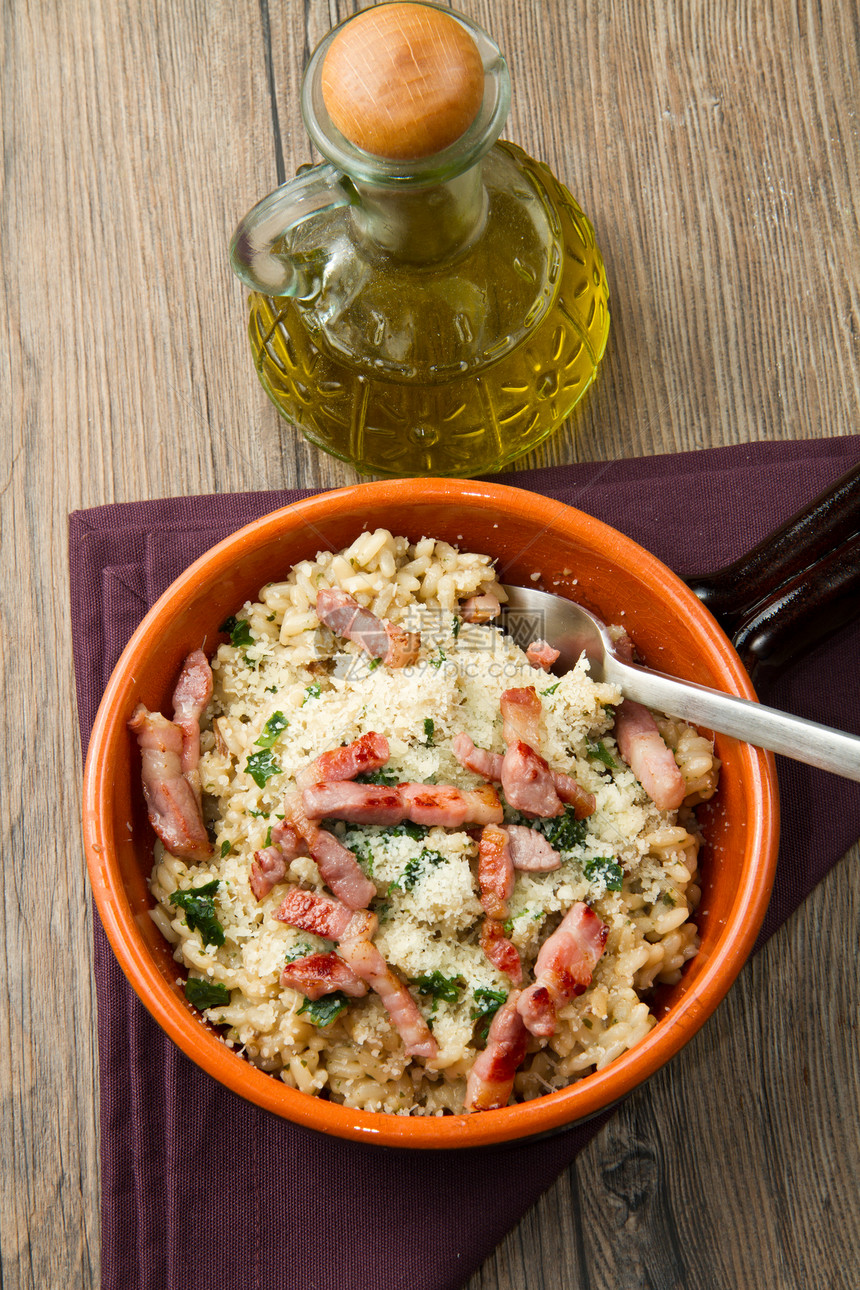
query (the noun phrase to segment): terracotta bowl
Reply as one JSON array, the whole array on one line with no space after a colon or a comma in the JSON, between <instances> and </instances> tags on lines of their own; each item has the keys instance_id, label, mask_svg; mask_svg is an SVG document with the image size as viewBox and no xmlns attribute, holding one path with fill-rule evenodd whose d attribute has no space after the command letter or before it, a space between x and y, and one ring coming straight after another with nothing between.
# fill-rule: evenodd
<instances>
[{"instance_id":1,"label":"terracotta bowl","mask_svg":"<svg viewBox=\"0 0 860 1290\"><path fill-rule=\"evenodd\" d=\"M703 943L677 986L664 989L654 1004L659 1020L646 1039L609 1066L556 1093L523 1104L471 1116L410 1118L354 1110L297 1092L242 1060L189 1006L177 981L182 972L148 914L153 902L147 888L154 839L142 800L138 751L125 725L137 702L166 711L183 658L202 643L216 641L221 622L266 582L283 578L292 565L326 547L342 549L364 528L382 526L416 540L428 534L497 558L501 580L545 587L580 601L608 621L623 620L646 662L665 672L754 699L750 680L721 629L684 584L655 557L616 531L584 513L540 496L497 484L431 479L363 484L311 498L262 517L214 547L178 578L150 611L123 652L104 695L93 730L84 776L84 834L91 880L104 928L123 971L145 1006L187 1056L233 1091L271 1112L323 1132L370 1143L417 1148L452 1148L510 1141L562 1129L611 1105L654 1073L694 1035L727 992L749 954L765 912L774 875L778 838L778 799L772 756L731 739L718 736L716 749L723 765L718 795L701 811L707 842L701 858L703 897L697 919Z\"/></svg>"}]
</instances>

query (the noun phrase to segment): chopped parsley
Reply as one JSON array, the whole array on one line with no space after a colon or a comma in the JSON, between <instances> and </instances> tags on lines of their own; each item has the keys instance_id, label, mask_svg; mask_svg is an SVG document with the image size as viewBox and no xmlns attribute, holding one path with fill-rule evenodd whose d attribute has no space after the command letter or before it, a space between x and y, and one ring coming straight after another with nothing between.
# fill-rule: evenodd
<instances>
[{"instance_id":1,"label":"chopped parsley","mask_svg":"<svg viewBox=\"0 0 860 1290\"><path fill-rule=\"evenodd\" d=\"M676 903L676 899L672 893L668 891L662 893L661 898L661 902L670 907L675 907Z\"/></svg>"},{"instance_id":2,"label":"chopped parsley","mask_svg":"<svg viewBox=\"0 0 860 1290\"><path fill-rule=\"evenodd\" d=\"M598 857L586 862L584 866L584 874L591 883L603 882L607 891L614 891L618 892L622 890L623 871L620 865L610 858Z\"/></svg>"},{"instance_id":3,"label":"chopped parsley","mask_svg":"<svg viewBox=\"0 0 860 1290\"><path fill-rule=\"evenodd\" d=\"M351 840L349 848L355 856L367 876L372 878L374 866L374 859L369 845L360 841L353 844Z\"/></svg>"},{"instance_id":4,"label":"chopped parsley","mask_svg":"<svg viewBox=\"0 0 860 1290\"><path fill-rule=\"evenodd\" d=\"M447 862L446 857L437 851L423 848L419 856L413 858L408 861L400 878L389 885L389 891L396 890L411 891L422 876L428 865L437 866Z\"/></svg>"},{"instance_id":5,"label":"chopped parsley","mask_svg":"<svg viewBox=\"0 0 860 1290\"><path fill-rule=\"evenodd\" d=\"M264 726L260 737L255 740L255 746L266 749L270 749L289 725L289 722L281 711L276 711L269 717Z\"/></svg>"},{"instance_id":6,"label":"chopped parsley","mask_svg":"<svg viewBox=\"0 0 860 1290\"><path fill-rule=\"evenodd\" d=\"M230 853L231 849L231 844L228 840L224 840L221 845L220 852L220 857L223 859Z\"/></svg>"},{"instance_id":7,"label":"chopped parsley","mask_svg":"<svg viewBox=\"0 0 860 1290\"><path fill-rule=\"evenodd\" d=\"M540 692L541 696L551 695L555 693L559 687L561 682L559 681L554 684Z\"/></svg>"},{"instance_id":8,"label":"chopped parsley","mask_svg":"<svg viewBox=\"0 0 860 1290\"><path fill-rule=\"evenodd\" d=\"M214 1007L225 1006L230 1003L230 992L223 983L210 981L198 978L188 978L185 984L184 990L186 998L192 1005L201 1011Z\"/></svg>"},{"instance_id":9,"label":"chopped parsley","mask_svg":"<svg viewBox=\"0 0 860 1290\"><path fill-rule=\"evenodd\" d=\"M438 670L446 660L446 655L444 650L440 646L439 651L438 658L432 658L428 660L430 666Z\"/></svg>"},{"instance_id":10,"label":"chopped parsley","mask_svg":"<svg viewBox=\"0 0 860 1290\"><path fill-rule=\"evenodd\" d=\"M367 772L363 772L355 776L354 782L382 786L393 786L399 783L400 779L395 773L384 768L380 768L375 770Z\"/></svg>"},{"instance_id":11,"label":"chopped parsley","mask_svg":"<svg viewBox=\"0 0 860 1290\"><path fill-rule=\"evenodd\" d=\"M452 635L454 639L457 639L462 625L462 619L455 615L452 621Z\"/></svg>"},{"instance_id":12,"label":"chopped parsley","mask_svg":"<svg viewBox=\"0 0 860 1290\"><path fill-rule=\"evenodd\" d=\"M385 832L392 836L407 836L416 841L423 840L427 835L429 831L429 827L415 823L411 821L405 821L397 825L391 826L385 829Z\"/></svg>"},{"instance_id":13,"label":"chopped parsley","mask_svg":"<svg viewBox=\"0 0 860 1290\"><path fill-rule=\"evenodd\" d=\"M349 1002L346 996L339 990L314 1001L306 999L298 1010L298 1014L305 1014L314 1025L324 1028L332 1024L348 1007Z\"/></svg>"},{"instance_id":14,"label":"chopped parsley","mask_svg":"<svg viewBox=\"0 0 860 1290\"><path fill-rule=\"evenodd\" d=\"M310 698L319 698L321 693L321 686L317 683L312 683L306 687L306 695L302 702L302 707Z\"/></svg>"},{"instance_id":15,"label":"chopped parsley","mask_svg":"<svg viewBox=\"0 0 860 1290\"><path fill-rule=\"evenodd\" d=\"M420 994L432 996L435 1001L441 1000L456 1004L463 986L462 978L444 976L440 971L435 970L428 974L422 974L413 980Z\"/></svg>"},{"instance_id":16,"label":"chopped parsley","mask_svg":"<svg viewBox=\"0 0 860 1290\"><path fill-rule=\"evenodd\" d=\"M379 667L382 663L382 659L378 658L372 658L368 664L368 669L372 671Z\"/></svg>"},{"instance_id":17,"label":"chopped parsley","mask_svg":"<svg viewBox=\"0 0 860 1290\"><path fill-rule=\"evenodd\" d=\"M475 1004L470 1013L472 1019L483 1022L479 1032L482 1039L486 1040L492 1019L497 1011L507 1001L507 992L493 990L487 987L479 986L473 992Z\"/></svg>"},{"instance_id":18,"label":"chopped parsley","mask_svg":"<svg viewBox=\"0 0 860 1290\"><path fill-rule=\"evenodd\" d=\"M605 744L602 740L595 743L588 743L587 748L588 754L600 761L610 769L615 768L616 762L606 748Z\"/></svg>"},{"instance_id":19,"label":"chopped parsley","mask_svg":"<svg viewBox=\"0 0 860 1290\"><path fill-rule=\"evenodd\" d=\"M429 718L424 718L423 725L427 746L433 746L434 741L435 727L433 719L428 717Z\"/></svg>"},{"instance_id":20,"label":"chopped parsley","mask_svg":"<svg viewBox=\"0 0 860 1290\"><path fill-rule=\"evenodd\" d=\"M252 633L249 621L245 619L238 619L234 616L230 616L222 624L220 630L230 635L231 645L237 648L246 647L255 644L255 639Z\"/></svg>"},{"instance_id":21,"label":"chopped parsley","mask_svg":"<svg viewBox=\"0 0 860 1290\"><path fill-rule=\"evenodd\" d=\"M285 964L288 964L313 953L311 946L303 942L299 942L288 949L285 959Z\"/></svg>"},{"instance_id":22,"label":"chopped parsley","mask_svg":"<svg viewBox=\"0 0 860 1290\"><path fill-rule=\"evenodd\" d=\"M190 930L200 932L205 945L221 946L225 939L224 929L215 914L214 897L220 882L216 879L202 886L183 891L177 890L170 897L170 903L184 912L186 923Z\"/></svg>"},{"instance_id":23,"label":"chopped parsley","mask_svg":"<svg viewBox=\"0 0 860 1290\"><path fill-rule=\"evenodd\" d=\"M546 819L539 820L540 829L554 848L558 850L570 850L584 842L587 835L587 821L576 818L574 807L567 805L563 815Z\"/></svg>"},{"instance_id":24,"label":"chopped parsley","mask_svg":"<svg viewBox=\"0 0 860 1290\"><path fill-rule=\"evenodd\" d=\"M258 787L263 788L269 778L282 773L282 767L269 749L264 749L259 752L252 754L248 757L245 769L251 776Z\"/></svg>"}]
</instances>

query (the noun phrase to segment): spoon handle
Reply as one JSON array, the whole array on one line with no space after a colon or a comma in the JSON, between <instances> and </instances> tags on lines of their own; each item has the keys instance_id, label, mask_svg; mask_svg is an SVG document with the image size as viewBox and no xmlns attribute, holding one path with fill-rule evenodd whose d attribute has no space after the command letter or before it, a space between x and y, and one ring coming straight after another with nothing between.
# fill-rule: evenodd
<instances>
[{"instance_id":1,"label":"spoon handle","mask_svg":"<svg viewBox=\"0 0 860 1290\"><path fill-rule=\"evenodd\" d=\"M856 736L744 699L621 662L608 655L604 664L605 679L621 686L625 696L647 706L799 761L860 782L860 737Z\"/></svg>"}]
</instances>

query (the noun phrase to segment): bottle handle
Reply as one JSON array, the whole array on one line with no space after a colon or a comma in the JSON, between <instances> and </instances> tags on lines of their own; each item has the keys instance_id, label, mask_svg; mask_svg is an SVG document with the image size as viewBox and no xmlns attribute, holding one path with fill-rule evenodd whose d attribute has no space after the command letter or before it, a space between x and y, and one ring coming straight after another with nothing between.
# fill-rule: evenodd
<instances>
[{"instance_id":1,"label":"bottle handle","mask_svg":"<svg viewBox=\"0 0 860 1290\"><path fill-rule=\"evenodd\" d=\"M322 211L359 204L358 193L349 178L329 163L302 167L293 179L283 184L255 205L239 224L231 242L230 255L233 271L246 286L269 296L298 296L306 294L310 275L289 253L289 233L313 215Z\"/></svg>"}]
</instances>

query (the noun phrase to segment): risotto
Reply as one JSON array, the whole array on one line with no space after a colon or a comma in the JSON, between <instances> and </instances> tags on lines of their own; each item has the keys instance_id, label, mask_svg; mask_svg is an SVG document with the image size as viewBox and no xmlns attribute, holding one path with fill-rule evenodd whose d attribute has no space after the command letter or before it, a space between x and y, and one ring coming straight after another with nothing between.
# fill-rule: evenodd
<instances>
[{"instance_id":1,"label":"risotto","mask_svg":"<svg viewBox=\"0 0 860 1290\"><path fill-rule=\"evenodd\" d=\"M526 1033L509 1096L519 1102L561 1088L618 1058L656 1025L647 997L656 982L676 983L685 962L696 953L697 858L701 840L693 807L714 794L719 766L710 742L682 722L657 716L657 726L683 777L684 800L676 810L658 809L619 753L614 731L619 689L590 679L585 659L560 678L549 673L491 621L466 621L474 597L504 598L489 556L466 553L431 537L413 544L382 529L362 533L348 549L302 562L235 612L211 661L212 693L200 720L199 795L212 855L181 858L158 841L150 884L156 904L152 916L187 973L186 996L247 1060L292 1087L364 1110L410 1115L462 1113L469 1076L501 1007L534 984L538 953L572 909L599 918L605 940L586 986L557 1000L551 1034ZM373 735L388 742L385 764L357 782L488 790L488 778L467 767L453 747L464 736L498 760L506 753L503 696L512 690L536 694L540 713L540 754L560 783L570 777L594 802L584 819L569 804L549 819L518 811L497 787L501 823L541 833L556 857L552 870L518 870L494 927L518 962L519 985L487 948L488 891L481 869L482 830L472 822L365 824L341 818L316 820L349 851L372 886L373 944L432 1034L431 1055L412 1055L380 990L331 990L315 998L284 982L285 966L332 954L336 941L278 917L289 891L333 898L311 853L290 857L261 897L252 884L256 856L270 854L301 772L326 752ZM411 662L395 667L319 622L316 598L325 588L341 591L416 643Z\"/></svg>"}]
</instances>

